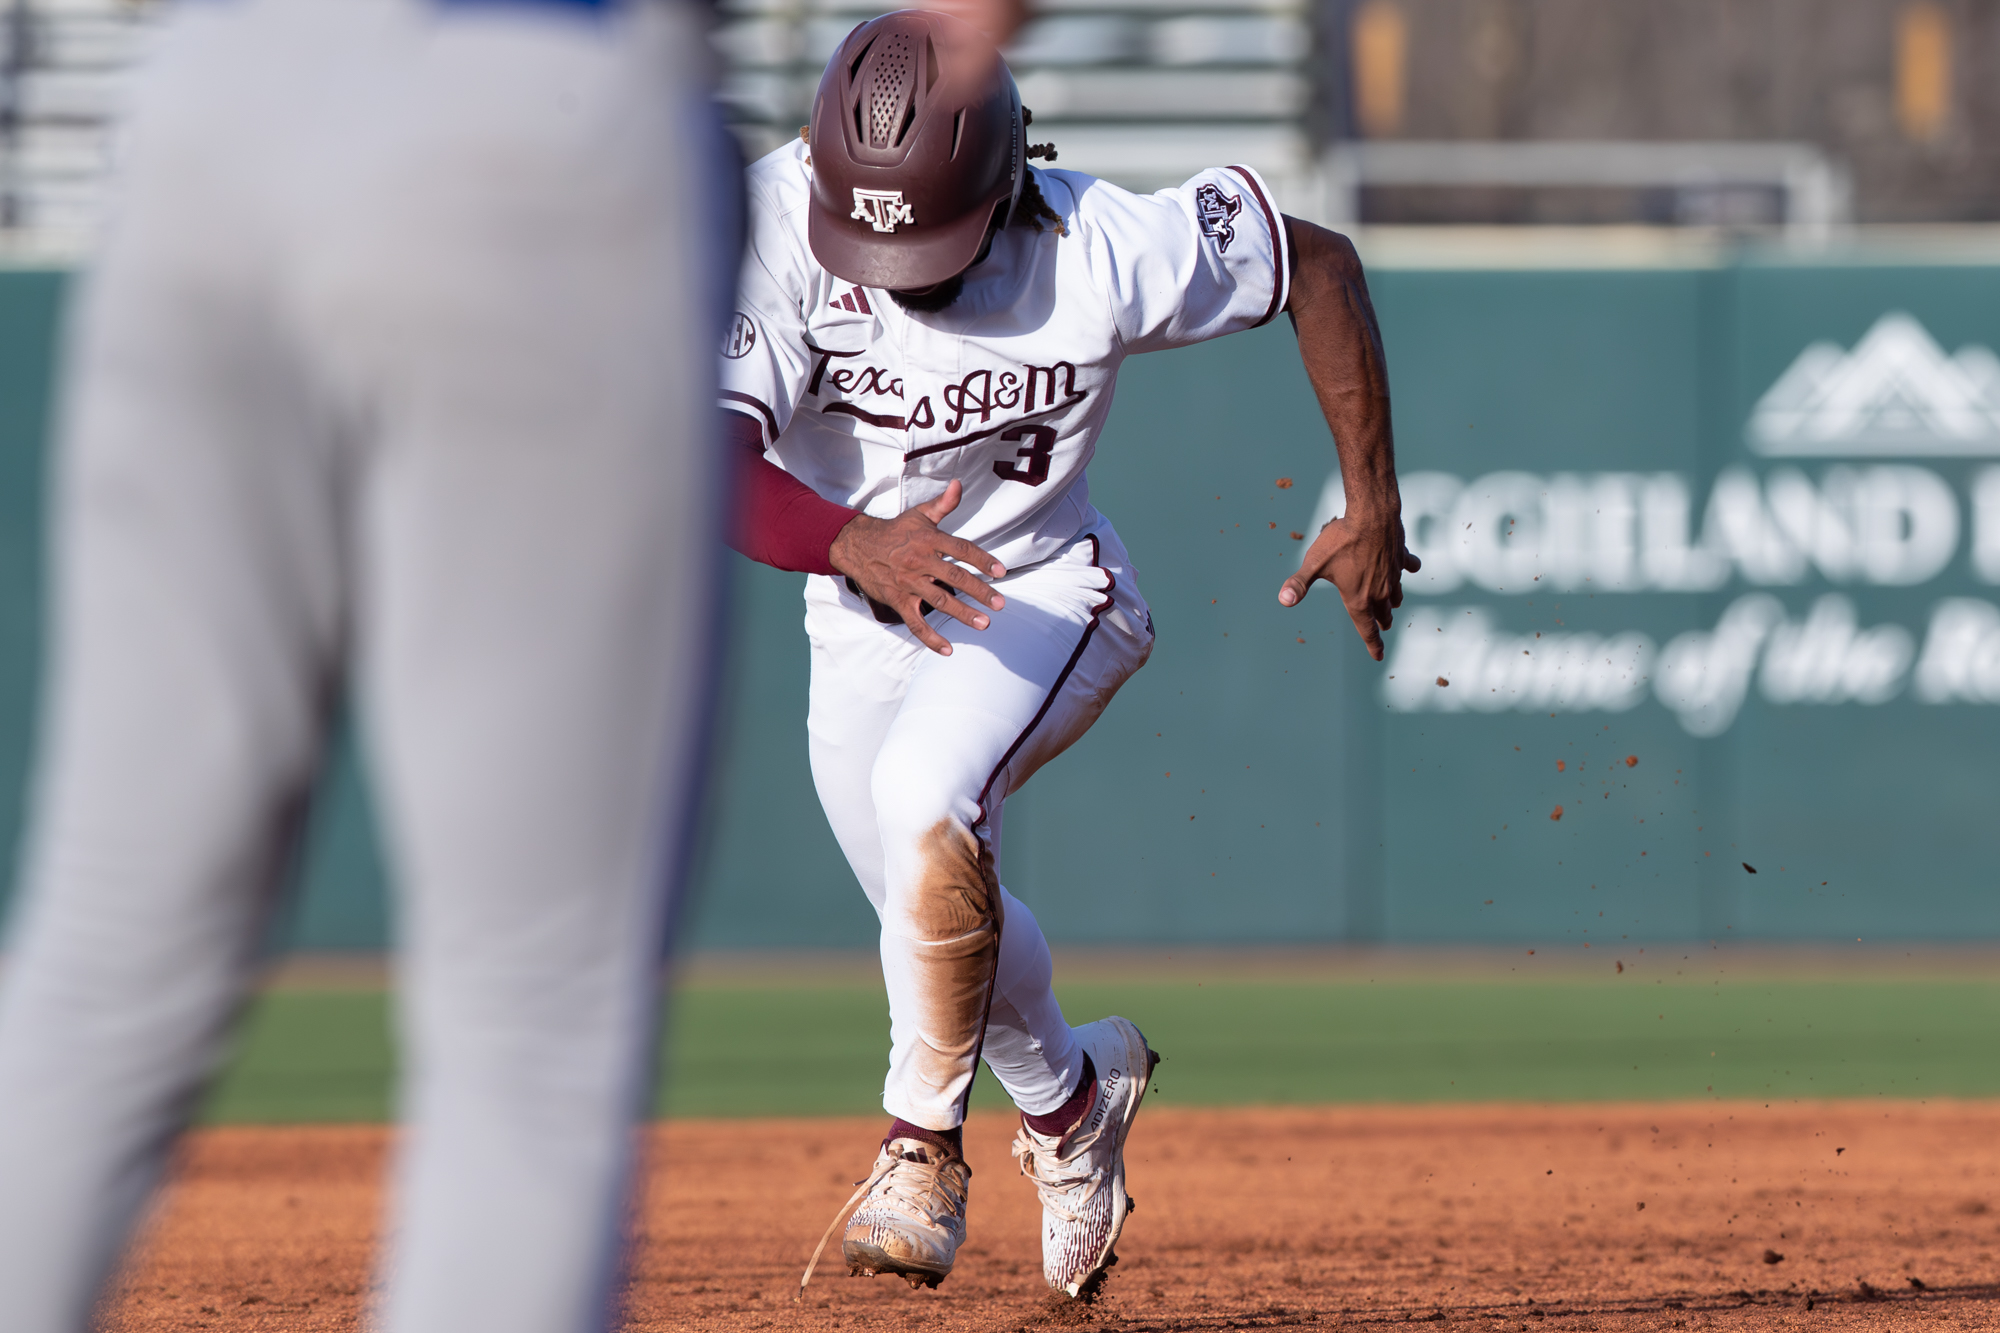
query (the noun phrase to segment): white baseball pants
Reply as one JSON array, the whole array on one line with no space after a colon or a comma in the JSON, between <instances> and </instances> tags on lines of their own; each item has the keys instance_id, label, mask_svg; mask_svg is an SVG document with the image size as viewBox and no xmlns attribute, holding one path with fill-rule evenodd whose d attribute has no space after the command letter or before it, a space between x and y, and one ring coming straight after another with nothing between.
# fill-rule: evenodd
<instances>
[{"instance_id":1,"label":"white baseball pants","mask_svg":"<svg viewBox=\"0 0 2000 1333\"><path fill-rule=\"evenodd\" d=\"M981 632L935 612L928 621L955 646L949 658L928 651L902 625L883 626L841 579L817 575L808 581L806 626L813 646L809 730L814 781L833 830L881 922L881 955L890 1006L892 1047L883 1105L894 1117L940 1131L960 1125L980 1053L1019 1108L1033 1115L1057 1109L1074 1089L1084 1059L1051 989L1051 952L1031 912L998 883L1003 800L1084 733L1152 650L1151 621L1124 548L1107 521L1098 518L1061 554L999 581L1007 603Z\"/></svg>"},{"instance_id":2,"label":"white baseball pants","mask_svg":"<svg viewBox=\"0 0 2000 1333\"><path fill-rule=\"evenodd\" d=\"M606 13L524 4L434 6L411 0L245 0L180 6L137 98L115 220L75 312L54 502L53 656L31 841L0 1002L0 1327L11 1333L78 1333L245 1003L340 695L356 694L399 891L404 1138L380 1326L397 1333L552 1333L605 1327L613 1312L635 1124L647 1100L661 953L702 730L718 566L711 275L733 269L703 199L728 198L700 80L701 25L681 9L643 3Z\"/></svg>"}]
</instances>

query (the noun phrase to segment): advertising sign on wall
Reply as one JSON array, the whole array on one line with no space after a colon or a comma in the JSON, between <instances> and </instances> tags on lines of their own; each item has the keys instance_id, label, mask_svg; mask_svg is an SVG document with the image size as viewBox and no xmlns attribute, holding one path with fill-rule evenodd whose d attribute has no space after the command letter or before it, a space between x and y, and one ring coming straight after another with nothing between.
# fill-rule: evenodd
<instances>
[{"instance_id":1,"label":"advertising sign on wall","mask_svg":"<svg viewBox=\"0 0 2000 1333\"><path fill-rule=\"evenodd\" d=\"M1989 755L2000 730L2000 450L2000 278L1990 269L1744 263L1675 273L1386 275L1404 449L1406 518L1424 565L1376 696L1388 749L1415 761L1387 766L1393 787L1426 791L1389 802L1382 922L1386 937L1449 938L1484 915L1497 935L1613 944L1646 936L1948 937L1997 927ZM1414 817L1414 802L1487 817L1476 832Z\"/></svg>"},{"instance_id":2,"label":"advertising sign on wall","mask_svg":"<svg viewBox=\"0 0 2000 1333\"><path fill-rule=\"evenodd\" d=\"M1750 457L1706 477L1678 471L1411 473L1403 479L1406 522L1425 567L1409 585L1428 600L1472 586L1495 594L1698 594L1738 588L1713 625L1660 643L1641 628L1506 635L1486 610L1427 602L1401 633L1383 699L1396 711L1625 711L1651 701L1668 709L1691 736L1712 737L1728 730L1752 690L1771 705L1880 705L1906 691L1921 703L2000 702L2000 606L1966 595L1931 596L1919 633L1895 621L1864 625L1849 594L1826 590L1794 619L1771 591L1807 584L1931 590L1958 560L1981 585L2000 584L2000 464L1960 460L2000 457L2000 358L1978 343L1947 353L1913 316L1900 311L1883 314L1850 351L1826 340L1809 345L1757 402L1744 429ZM1339 506L1337 476L1322 496L1327 517Z\"/></svg>"}]
</instances>

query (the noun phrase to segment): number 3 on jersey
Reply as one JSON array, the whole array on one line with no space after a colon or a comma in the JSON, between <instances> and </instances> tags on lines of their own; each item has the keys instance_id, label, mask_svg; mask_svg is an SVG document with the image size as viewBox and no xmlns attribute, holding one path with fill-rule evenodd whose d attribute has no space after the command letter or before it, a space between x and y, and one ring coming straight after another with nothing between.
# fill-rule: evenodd
<instances>
[{"instance_id":1,"label":"number 3 on jersey","mask_svg":"<svg viewBox=\"0 0 2000 1333\"><path fill-rule=\"evenodd\" d=\"M1050 474L1052 452L1058 439L1056 429L1043 425L1028 425L1012 429L998 437L1003 443L1024 440L1032 441L1016 451L1019 458L1027 461L1025 468L1013 462L999 461L994 464L995 474L1006 480L1022 482L1030 486L1038 486L1047 480Z\"/></svg>"}]
</instances>

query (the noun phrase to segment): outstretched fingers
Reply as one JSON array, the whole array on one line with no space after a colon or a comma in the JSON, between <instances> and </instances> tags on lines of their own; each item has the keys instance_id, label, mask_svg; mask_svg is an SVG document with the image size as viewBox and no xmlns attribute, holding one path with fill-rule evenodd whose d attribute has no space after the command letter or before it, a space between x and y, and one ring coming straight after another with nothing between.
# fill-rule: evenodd
<instances>
[{"instance_id":1,"label":"outstretched fingers","mask_svg":"<svg viewBox=\"0 0 2000 1333\"><path fill-rule=\"evenodd\" d=\"M958 508L964 487L955 479L934 499L914 506L888 521L857 514L836 536L828 557L835 570L847 576L861 594L894 610L919 643L941 655L951 655L951 644L924 620L926 603L973 629L984 630L990 623L986 612L1003 610L1007 599L986 580L1004 578L1008 570L994 555L966 539L941 532L936 524Z\"/></svg>"},{"instance_id":2,"label":"outstretched fingers","mask_svg":"<svg viewBox=\"0 0 2000 1333\"><path fill-rule=\"evenodd\" d=\"M993 609L1001 609L1005 598L979 575L984 573L995 579L1005 577L1006 571L1004 565L981 548L965 540L940 533L936 539L938 553L943 570L938 577L969 593Z\"/></svg>"},{"instance_id":3,"label":"outstretched fingers","mask_svg":"<svg viewBox=\"0 0 2000 1333\"><path fill-rule=\"evenodd\" d=\"M950 655L950 644L923 620L923 607L925 603L975 630L984 630L990 623L989 617L976 605L962 599L969 598L994 610L1003 609L1005 597L981 579L959 565L940 560L938 572L929 591L923 596L913 596L897 608L914 635L927 646L943 655Z\"/></svg>"},{"instance_id":4,"label":"outstretched fingers","mask_svg":"<svg viewBox=\"0 0 2000 1333\"><path fill-rule=\"evenodd\" d=\"M1004 597L970 569L997 579L1006 575L1005 566L989 552L969 541L940 531L935 534L934 546L941 568L936 578L994 610L1004 607ZM935 526L956 509L962 497L962 482L953 478L938 498L915 507L919 514ZM954 615L969 625L974 623L969 614L952 611ZM984 628L983 620L974 628Z\"/></svg>"}]
</instances>

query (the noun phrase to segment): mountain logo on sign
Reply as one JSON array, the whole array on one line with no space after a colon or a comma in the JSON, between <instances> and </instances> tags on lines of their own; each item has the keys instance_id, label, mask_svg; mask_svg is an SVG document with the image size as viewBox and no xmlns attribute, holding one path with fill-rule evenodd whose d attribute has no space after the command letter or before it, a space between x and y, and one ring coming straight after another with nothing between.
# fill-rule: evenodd
<instances>
[{"instance_id":1,"label":"mountain logo on sign","mask_svg":"<svg viewBox=\"0 0 2000 1333\"><path fill-rule=\"evenodd\" d=\"M2000 358L1985 346L1968 345L1949 355L1916 319L1901 311L1881 316L1849 353L1830 341L1809 345L1755 405L1746 431L1755 451L1769 456L2000 455Z\"/></svg>"}]
</instances>

